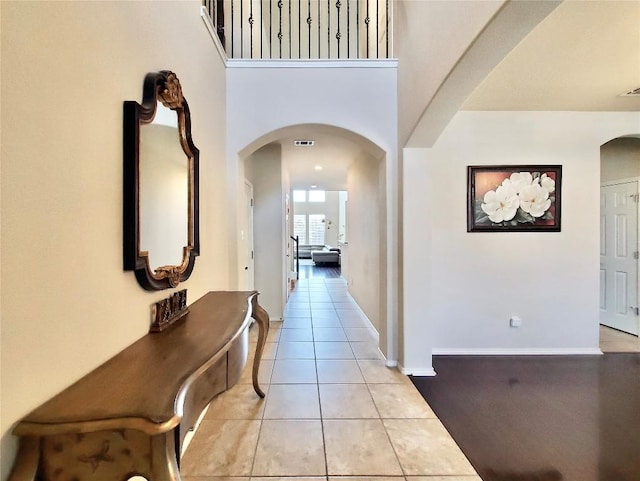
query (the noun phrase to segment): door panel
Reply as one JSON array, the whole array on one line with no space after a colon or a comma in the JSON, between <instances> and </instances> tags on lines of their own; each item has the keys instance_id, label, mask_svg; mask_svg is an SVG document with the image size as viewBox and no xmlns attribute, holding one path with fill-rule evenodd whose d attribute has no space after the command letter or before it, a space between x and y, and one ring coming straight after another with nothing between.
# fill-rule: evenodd
<instances>
[{"instance_id":1,"label":"door panel","mask_svg":"<svg viewBox=\"0 0 640 481\"><path fill-rule=\"evenodd\" d=\"M637 313L638 301L638 260L636 259L638 246L638 205L637 201L638 181L601 186L600 250L601 254L600 287L600 320L601 324L636 335L640 332Z\"/></svg>"},{"instance_id":2,"label":"door panel","mask_svg":"<svg viewBox=\"0 0 640 481\"><path fill-rule=\"evenodd\" d=\"M617 315L622 316L626 316L629 310L629 305L627 296L628 284L628 277L626 272L617 271L615 274L615 311Z\"/></svg>"}]
</instances>

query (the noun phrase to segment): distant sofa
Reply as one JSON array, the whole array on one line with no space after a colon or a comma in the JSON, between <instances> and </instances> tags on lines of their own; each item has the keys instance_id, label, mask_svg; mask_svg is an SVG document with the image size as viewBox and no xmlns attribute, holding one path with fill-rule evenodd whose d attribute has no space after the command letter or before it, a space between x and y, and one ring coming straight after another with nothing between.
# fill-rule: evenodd
<instances>
[{"instance_id":1,"label":"distant sofa","mask_svg":"<svg viewBox=\"0 0 640 481\"><path fill-rule=\"evenodd\" d=\"M315 250L311 252L312 259L314 264L318 265L327 264L331 264L340 265L341 261L340 256L340 250L336 248L332 248L326 249L321 250Z\"/></svg>"},{"instance_id":2,"label":"distant sofa","mask_svg":"<svg viewBox=\"0 0 640 481\"><path fill-rule=\"evenodd\" d=\"M327 245L299 245L299 259L312 259L315 264L336 264L340 265L340 255L341 253L339 248L335 248Z\"/></svg>"},{"instance_id":3,"label":"distant sofa","mask_svg":"<svg viewBox=\"0 0 640 481\"><path fill-rule=\"evenodd\" d=\"M299 245L299 259L312 259L311 252L315 250L316 251L320 251L326 248L329 249L329 246L321 245Z\"/></svg>"}]
</instances>

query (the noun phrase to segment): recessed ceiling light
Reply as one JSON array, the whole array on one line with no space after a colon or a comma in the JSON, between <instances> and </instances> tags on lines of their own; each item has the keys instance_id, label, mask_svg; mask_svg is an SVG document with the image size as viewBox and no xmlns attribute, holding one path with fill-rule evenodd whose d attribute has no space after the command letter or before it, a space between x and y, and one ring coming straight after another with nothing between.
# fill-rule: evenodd
<instances>
[{"instance_id":1,"label":"recessed ceiling light","mask_svg":"<svg viewBox=\"0 0 640 481\"><path fill-rule=\"evenodd\" d=\"M323 169L324 168L320 165L316 165L314 168L314 170L318 171L322 171Z\"/></svg>"},{"instance_id":2,"label":"recessed ceiling light","mask_svg":"<svg viewBox=\"0 0 640 481\"><path fill-rule=\"evenodd\" d=\"M318 188L316 187L318 186L314 184L310 186L312 189Z\"/></svg>"},{"instance_id":3,"label":"recessed ceiling light","mask_svg":"<svg viewBox=\"0 0 640 481\"><path fill-rule=\"evenodd\" d=\"M294 140L294 146L307 147L309 147L314 146L314 140Z\"/></svg>"}]
</instances>

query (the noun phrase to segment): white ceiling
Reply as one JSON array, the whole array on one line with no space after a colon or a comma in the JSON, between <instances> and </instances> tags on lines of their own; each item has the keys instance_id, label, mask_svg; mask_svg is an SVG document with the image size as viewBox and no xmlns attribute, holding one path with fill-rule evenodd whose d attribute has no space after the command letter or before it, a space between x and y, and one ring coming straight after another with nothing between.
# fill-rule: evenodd
<instances>
[{"instance_id":1,"label":"white ceiling","mask_svg":"<svg viewBox=\"0 0 640 481\"><path fill-rule=\"evenodd\" d=\"M310 126L304 129L297 128L294 133L285 137L278 141L282 148L282 158L289 175L292 189L309 190L313 184L320 190L347 190L347 171L354 159L364 156L371 156L375 157L376 153L372 145L368 145L360 138L354 134L338 129L327 129L320 126ZM294 146L294 140L314 140L314 147L302 147ZM323 170L316 170L315 166L320 166Z\"/></svg>"},{"instance_id":2,"label":"white ceiling","mask_svg":"<svg viewBox=\"0 0 640 481\"><path fill-rule=\"evenodd\" d=\"M562 3L526 37L486 78L474 91L463 106L464 110L617 111L640 111L640 96L622 98L620 94L640 87L640 0L613 1L570 0Z\"/></svg>"},{"instance_id":3,"label":"white ceiling","mask_svg":"<svg viewBox=\"0 0 640 481\"><path fill-rule=\"evenodd\" d=\"M353 158L361 149L351 141L337 136L310 132L304 136L289 137L281 140L282 150L282 157L288 170L292 189L309 190L313 184L320 190L346 190L348 168ZM294 140L314 140L315 144L311 147L294 147ZM322 167L321 171L315 170L316 165Z\"/></svg>"}]
</instances>

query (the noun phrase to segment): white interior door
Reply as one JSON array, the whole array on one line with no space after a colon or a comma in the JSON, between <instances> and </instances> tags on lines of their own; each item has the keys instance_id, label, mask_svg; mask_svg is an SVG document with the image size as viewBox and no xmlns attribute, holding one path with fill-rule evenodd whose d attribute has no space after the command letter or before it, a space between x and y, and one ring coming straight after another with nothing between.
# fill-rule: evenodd
<instances>
[{"instance_id":1,"label":"white interior door","mask_svg":"<svg viewBox=\"0 0 640 481\"><path fill-rule=\"evenodd\" d=\"M636 335L639 335L638 298L638 180L612 184L601 185L601 233L600 246L601 252L600 275L600 323L613 328Z\"/></svg>"},{"instance_id":2,"label":"white interior door","mask_svg":"<svg viewBox=\"0 0 640 481\"><path fill-rule=\"evenodd\" d=\"M253 185L245 180L243 198L243 208L240 213L240 247L239 251L240 263L240 277L243 289L250 291L254 290L254 257L253 234Z\"/></svg>"}]
</instances>

